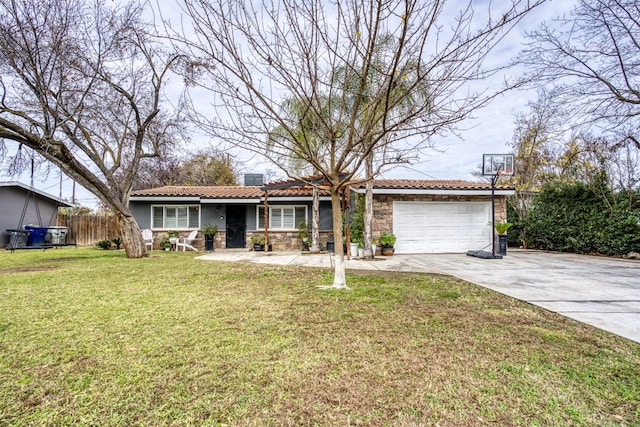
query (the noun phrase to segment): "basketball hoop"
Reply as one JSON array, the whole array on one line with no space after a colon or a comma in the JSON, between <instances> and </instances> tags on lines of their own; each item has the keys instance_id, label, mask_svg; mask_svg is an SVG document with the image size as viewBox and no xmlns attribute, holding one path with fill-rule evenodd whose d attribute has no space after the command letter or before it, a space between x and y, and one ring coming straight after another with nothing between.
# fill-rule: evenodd
<instances>
[{"instance_id":1,"label":"basketball hoop","mask_svg":"<svg viewBox=\"0 0 640 427\"><path fill-rule=\"evenodd\" d=\"M491 204L492 246L492 253L488 255L491 258L502 258L502 255L496 255L495 238L495 190L497 181L499 180L501 176L513 176L514 172L514 154L484 154L483 156L482 171L484 176L491 177Z\"/></svg>"},{"instance_id":2,"label":"basketball hoop","mask_svg":"<svg viewBox=\"0 0 640 427\"><path fill-rule=\"evenodd\" d=\"M514 154L484 154L483 156L482 171L484 176L510 176L514 174Z\"/></svg>"}]
</instances>

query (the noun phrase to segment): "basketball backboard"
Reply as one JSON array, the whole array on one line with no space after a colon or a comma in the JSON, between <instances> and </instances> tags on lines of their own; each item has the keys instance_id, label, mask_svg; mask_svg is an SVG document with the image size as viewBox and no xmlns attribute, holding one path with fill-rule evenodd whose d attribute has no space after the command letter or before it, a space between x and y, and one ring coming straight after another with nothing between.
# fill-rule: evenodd
<instances>
[{"instance_id":1,"label":"basketball backboard","mask_svg":"<svg viewBox=\"0 0 640 427\"><path fill-rule=\"evenodd\" d=\"M487 176L504 175L513 175L514 171L514 154L483 154L483 175Z\"/></svg>"}]
</instances>

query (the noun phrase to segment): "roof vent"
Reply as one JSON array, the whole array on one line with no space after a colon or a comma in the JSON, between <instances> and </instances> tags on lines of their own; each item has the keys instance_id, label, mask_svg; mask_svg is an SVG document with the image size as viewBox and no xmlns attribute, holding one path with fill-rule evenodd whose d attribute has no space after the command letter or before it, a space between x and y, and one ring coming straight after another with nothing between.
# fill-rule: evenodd
<instances>
[{"instance_id":1,"label":"roof vent","mask_svg":"<svg viewBox=\"0 0 640 427\"><path fill-rule=\"evenodd\" d=\"M244 174L244 185L247 186L262 186L264 182L264 175L262 174L250 174L246 173L248 174Z\"/></svg>"}]
</instances>

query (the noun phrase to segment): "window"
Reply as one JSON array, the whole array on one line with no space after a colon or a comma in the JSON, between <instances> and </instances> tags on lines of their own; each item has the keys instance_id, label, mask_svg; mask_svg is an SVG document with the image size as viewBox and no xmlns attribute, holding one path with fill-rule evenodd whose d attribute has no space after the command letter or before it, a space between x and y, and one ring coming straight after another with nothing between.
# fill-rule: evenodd
<instances>
[{"instance_id":1,"label":"window","mask_svg":"<svg viewBox=\"0 0 640 427\"><path fill-rule=\"evenodd\" d=\"M157 229L200 229L200 210L199 206L184 206L170 205L168 206L152 206L152 228Z\"/></svg>"},{"instance_id":2,"label":"window","mask_svg":"<svg viewBox=\"0 0 640 427\"><path fill-rule=\"evenodd\" d=\"M269 229L295 230L301 222L307 222L307 206L269 206ZM264 229L264 207L258 207L257 229Z\"/></svg>"}]
</instances>

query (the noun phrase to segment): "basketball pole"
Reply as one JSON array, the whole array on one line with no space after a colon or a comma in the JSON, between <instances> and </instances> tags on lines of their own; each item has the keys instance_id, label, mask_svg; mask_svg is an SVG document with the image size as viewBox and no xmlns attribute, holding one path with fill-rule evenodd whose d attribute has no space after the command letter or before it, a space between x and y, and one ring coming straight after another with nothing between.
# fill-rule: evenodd
<instances>
[{"instance_id":1,"label":"basketball pole","mask_svg":"<svg viewBox=\"0 0 640 427\"><path fill-rule=\"evenodd\" d=\"M500 171L503 166L499 166L497 170L495 175L491 178L491 204L492 226L492 254L493 258L496 258L496 241L495 236L496 238L495 221L495 187L500 175Z\"/></svg>"},{"instance_id":2,"label":"basketball pole","mask_svg":"<svg viewBox=\"0 0 640 427\"><path fill-rule=\"evenodd\" d=\"M491 203L492 225L492 255L494 259L495 257L496 250L495 245L495 184L496 180L495 177L492 177L491 184ZM498 176L497 173L496 176Z\"/></svg>"}]
</instances>

